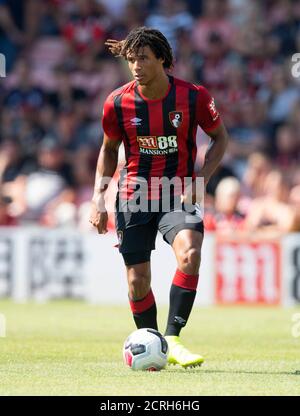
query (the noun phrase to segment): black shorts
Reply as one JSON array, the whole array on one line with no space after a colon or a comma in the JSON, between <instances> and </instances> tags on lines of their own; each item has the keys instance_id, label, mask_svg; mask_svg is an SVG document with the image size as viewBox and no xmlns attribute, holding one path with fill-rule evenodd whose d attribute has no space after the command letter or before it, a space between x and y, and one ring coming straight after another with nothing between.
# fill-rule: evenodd
<instances>
[{"instance_id":1,"label":"black shorts","mask_svg":"<svg viewBox=\"0 0 300 416\"><path fill-rule=\"evenodd\" d=\"M203 234L204 230L201 212L200 208L198 204L186 206L182 204L180 209L171 209L167 212L160 210L157 212L125 212L120 209L117 198L116 211L116 227L119 244L119 250L123 256L125 264L129 265L141 263L150 260L151 250L155 250L155 242L158 230L162 234L163 238L168 244L172 245L175 238L178 232L184 229L190 229L198 231Z\"/></svg>"}]
</instances>

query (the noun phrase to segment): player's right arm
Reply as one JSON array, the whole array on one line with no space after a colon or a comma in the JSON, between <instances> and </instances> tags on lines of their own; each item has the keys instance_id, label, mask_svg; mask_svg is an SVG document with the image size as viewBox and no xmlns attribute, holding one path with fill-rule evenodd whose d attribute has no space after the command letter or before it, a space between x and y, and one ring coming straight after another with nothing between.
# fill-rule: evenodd
<instances>
[{"instance_id":1,"label":"player's right arm","mask_svg":"<svg viewBox=\"0 0 300 416\"><path fill-rule=\"evenodd\" d=\"M90 217L90 221L97 229L99 234L105 234L107 231L108 216L106 211L104 198L108 185L116 170L118 162L118 155L119 147L122 141L122 134L115 109L114 98L114 93L111 93L107 98L104 104L103 111L102 123L104 134L103 143L101 147L98 159L95 180L94 192L92 200L92 208Z\"/></svg>"},{"instance_id":2,"label":"player's right arm","mask_svg":"<svg viewBox=\"0 0 300 416\"><path fill-rule=\"evenodd\" d=\"M121 140L116 139L112 139L105 134L104 135L103 143L100 150L97 165L95 180L94 191L91 206L90 222L97 228L99 234L105 234L107 230L108 215L106 210L104 197L109 184L116 170L118 163L118 153Z\"/></svg>"}]
</instances>

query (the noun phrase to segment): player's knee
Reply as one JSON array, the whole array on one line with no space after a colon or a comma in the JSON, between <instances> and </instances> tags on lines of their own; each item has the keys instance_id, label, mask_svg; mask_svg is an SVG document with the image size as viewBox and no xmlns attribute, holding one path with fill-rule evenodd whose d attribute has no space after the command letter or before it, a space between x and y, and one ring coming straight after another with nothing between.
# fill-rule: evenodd
<instances>
[{"instance_id":1,"label":"player's knee","mask_svg":"<svg viewBox=\"0 0 300 416\"><path fill-rule=\"evenodd\" d=\"M129 291L129 296L131 299L136 300L144 298L148 293L150 289L150 277L146 274L139 273L135 273L130 275L128 279Z\"/></svg>"},{"instance_id":2,"label":"player's knee","mask_svg":"<svg viewBox=\"0 0 300 416\"><path fill-rule=\"evenodd\" d=\"M179 265L181 269L190 274L197 274L200 266L201 256L201 254L200 249L198 249L194 247L190 247L190 248L183 250L179 253Z\"/></svg>"}]
</instances>

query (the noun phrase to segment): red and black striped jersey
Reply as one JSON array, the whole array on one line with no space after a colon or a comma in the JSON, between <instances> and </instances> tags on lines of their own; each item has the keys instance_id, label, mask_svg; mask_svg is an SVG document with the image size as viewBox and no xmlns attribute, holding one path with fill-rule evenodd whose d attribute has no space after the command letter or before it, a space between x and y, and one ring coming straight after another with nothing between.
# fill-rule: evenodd
<instances>
[{"instance_id":1,"label":"red and black striped jersey","mask_svg":"<svg viewBox=\"0 0 300 416\"><path fill-rule=\"evenodd\" d=\"M195 177L194 167L197 150L196 141L196 134L198 125L208 133L220 125L221 119L215 105L214 100L203 86L197 86L191 83L169 76L169 86L165 98L152 100L143 96L135 80L114 91L109 95L104 104L102 124L104 131L111 140L122 139L125 148L127 180L129 181L137 177L146 179L151 189L150 179L154 177L160 178L165 177L169 178L178 177L182 180L186 177Z\"/></svg>"}]
</instances>

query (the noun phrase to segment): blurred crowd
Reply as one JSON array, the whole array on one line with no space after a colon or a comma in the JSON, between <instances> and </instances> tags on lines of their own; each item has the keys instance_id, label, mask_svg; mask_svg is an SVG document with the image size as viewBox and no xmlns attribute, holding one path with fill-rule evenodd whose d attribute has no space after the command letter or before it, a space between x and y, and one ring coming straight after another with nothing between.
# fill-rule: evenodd
<instances>
[{"instance_id":1,"label":"blurred crowd","mask_svg":"<svg viewBox=\"0 0 300 416\"><path fill-rule=\"evenodd\" d=\"M232 235L233 230L243 233L274 236L280 233L300 230L300 79L292 76L292 55L300 50L300 1L294 0L67 0L0 0L0 53L5 54L7 76L0 79L0 225L8 225L37 223L52 227L67 225L89 230L89 202L93 192L94 176L98 153L102 138L101 116L103 103L109 92L131 79L126 63L110 55L104 44L106 38L123 39L132 28L143 25L157 28L164 33L172 45L176 62L172 75L206 86L214 97L231 138L229 146L222 164L208 185L205 212L206 229L219 231L220 235ZM197 167L201 166L208 143L208 137L199 129L197 140L198 145ZM109 225L113 229L113 214Z\"/></svg>"}]
</instances>

